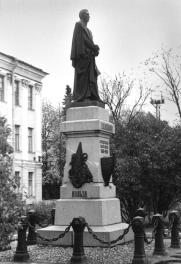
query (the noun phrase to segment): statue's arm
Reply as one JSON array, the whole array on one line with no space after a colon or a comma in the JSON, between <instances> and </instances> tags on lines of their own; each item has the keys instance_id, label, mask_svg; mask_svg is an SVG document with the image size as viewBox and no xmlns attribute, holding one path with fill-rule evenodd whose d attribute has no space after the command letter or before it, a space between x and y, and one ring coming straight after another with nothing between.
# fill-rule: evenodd
<instances>
[{"instance_id":1,"label":"statue's arm","mask_svg":"<svg viewBox=\"0 0 181 264\"><path fill-rule=\"evenodd\" d=\"M90 30L88 29L86 30L90 33L88 35L87 32L86 33L84 29L83 32L85 46L92 50L92 51L97 52L99 49L98 45L96 45L94 44L92 34Z\"/></svg>"},{"instance_id":2,"label":"statue's arm","mask_svg":"<svg viewBox=\"0 0 181 264\"><path fill-rule=\"evenodd\" d=\"M96 49L95 48L95 46L93 42L86 37L85 37L84 41L86 46L92 50Z\"/></svg>"},{"instance_id":3,"label":"statue's arm","mask_svg":"<svg viewBox=\"0 0 181 264\"><path fill-rule=\"evenodd\" d=\"M85 40L85 46L87 46L92 52L93 50L94 55L97 56L98 56L99 52L99 46L94 44L92 41L87 38L85 38L84 42Z\"/></svg>"}]
</instances>

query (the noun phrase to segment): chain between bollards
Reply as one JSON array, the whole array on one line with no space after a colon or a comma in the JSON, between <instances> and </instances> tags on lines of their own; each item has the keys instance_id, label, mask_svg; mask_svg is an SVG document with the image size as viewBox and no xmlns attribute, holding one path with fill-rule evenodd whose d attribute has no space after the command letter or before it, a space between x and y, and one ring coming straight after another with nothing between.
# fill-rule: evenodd
<instances>
[{"instance_id":1,"label":"chain between bollards","mask_svg":"<svg viewBox=\"0 0 181 264\"><path fill-rule=\"evenodd\" d=\"M83 235L85 227L87 227L88 231L93 237L101 243L109 245L116 243L124 237L129 231L131 225L134 233L134 245L135 243L134 256L131 264L147 264L148 260L146 256L144 246L144 242L149 243L148 239L146 237L144 221L144 217L137 216L136 216L128 227L129 228L125 229L123 234L116 239L112 241L105 241L100 239L93 231L83 217L74 218L72 222L66 227L65 231L55 238L48 239L43 237L38 234L36 235L41 239L48 242L52 242L64 237L69 231L72 226L74 234L73 254L71 258L71 263L86 263L86 257L84 252L83 239ZM14 261L26 261L30 258L27 250L26 236L26 232L29 225L29 232L27 242L34 239L34 234L31 238L31 231L35 231L35 215L33 210L28 213L28 217L22 216L19 223L18 232L18 243L14 257ZM165 255L166 253L164 244L163 240L164 236L164 229L163 216L159 214L155 214L152 220L154 225L153 234L155 237L155 245L153 255ZM171 247L176 248L180 248L179 234L180 214L176 211L171 211L169 215L169 230L171 230ZM143 211L140 212L144 216ZM151 239L150 243L153 241Z\"/></svg>"},{"instance_id":2,"label":"chain between bollards","mask_svg":"<svg viewBox=\"0 0 181 264\"><path fill-rule=\"evenodd\" d=\"M48 242L53 242L59 240L57 239L62 239L69 231L72 225L72 223L71 223L64 229L66 230L57 237L49 239L44 237L43 237L37 233L37 237L38 237L42 240Z\"/></svg>"},{"instance_id":3,"label":"chain between bollards","mask_svg":"<svg viewBox=\"0 0 181 264\"><path fill-rule=\"evenodd\" d=\"M72 226L74 233L74 238L73 255L71 259L71 263L84 263L86 260L85 253L84 255L83 238L83 233L86 226L88 230L88 231L93 237L95 239L101 243L108 245L109 247L113 244L116 244L120 240L122 240L127 233L128 233L131 226L131 224L129 224L128 228L124 230L123 234L118 237L117 239L110 241L106 241L99 238L93 231L83 217L77 217L79 218L74 218L72 222Z\"/></svg>"},{"instance_id":4,"label":"chain between bollards","mask_svg":"<svg viewBox=\"0 0 181 264\"><path fill-rule=\"evenodd\" d=\"M88 231L93 237L96 240L103 244L105 244L109 246L110 248L111 246L111 245L115 244L116 246L118 245L117 242L122 240L129 231L129 230L131 226L131 224L129 224L127 229L124 230L123 234L122 234L115 239L111 241L106 241L102 239L99 238L96 234L90 227L86 221L86 226Z\"/></svg>"}]
</instances>

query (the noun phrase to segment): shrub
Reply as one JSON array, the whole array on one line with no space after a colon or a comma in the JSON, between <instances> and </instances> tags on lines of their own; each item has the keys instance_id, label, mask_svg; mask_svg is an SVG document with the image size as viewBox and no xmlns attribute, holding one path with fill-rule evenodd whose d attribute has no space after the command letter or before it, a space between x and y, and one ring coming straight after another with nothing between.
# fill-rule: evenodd
<instances>
[{"instance_id":1,"label":"shrub","mask_svg":"<svg viewBox=\"0 0 181 264\"><path fill-rule=\"evenodd\" d=\"M13 175L12 170L12 157L13 149L8 142L8 138L11 132L10 128L6 125L6 119L0 116L0 235L1 239L0 244L1 247L8 244L10 236L14 233L17 226L19 216L23 213L24 207L24 203L20 194L16 192L17 182L18 184L18 179Z\"/></svg>"},{"instance_id":2,"label":"shrub","mask_svg":"<svg viewBox=\"0 0 181 264\"><path fill-rule=\"evenodd\" d=\"M30 208L31 209L35 210L36 214L37 223L40 223L41 224L45 222L49 222L51 218L51 211L54 207L55 209L55 202L53 201L41 201L43 202L34 203L29 206L27 206L27 212Z\"/></svg>"}]
</instances>

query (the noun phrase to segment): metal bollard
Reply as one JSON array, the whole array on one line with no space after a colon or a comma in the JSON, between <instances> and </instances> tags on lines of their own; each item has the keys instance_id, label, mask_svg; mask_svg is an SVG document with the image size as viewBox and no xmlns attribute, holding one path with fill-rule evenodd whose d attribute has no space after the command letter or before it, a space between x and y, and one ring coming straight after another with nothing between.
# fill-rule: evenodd
<instances>
[{"instance_id":1,"label":"metal bollard","mask_svg":"<svg viewBox=\"0 0 181 264\"><path fill-rule=\"evenodd\" d=\"M136 211L135 216L135 217L138 216L143 217L145 220L145 218L147 214L144 209L144 208L139 207Z\"/></svg>"},{"instance_id":2,"label":"metal bollard","mask_svg":"<svg viewBox=\"0 0 181 264\"><path fill-rule=\"evenodd\" d=\"M51 222L53 226L55 222L55 210L57 209L53 208L52 207L51 214Z\"/></svg>"},{"instance_id":3,"label":"metal bollard","mask_svg":"<svg viewBox=\"0 0 181 264\"><path fill-rule=\"evenodd\" d=\"M164 227L163 216L160 214L154 214L152 220L155 227L155 245L153 253L153 255L166 255L166 253L163 239L164 231Z\"/></svg>"},{"instance_id":4,"label":"metal bollard","mask_svg":"<svg viewBox=\"0 0 181 264\"><path fill-rule=\"evenodd\" d=\"M83 234L86 223L84 218L82 217L78 217L80 218L74 218L72 222L72 226L74 233L74 241L73 250L73 254L71 258L71 263L84 263L86 261L86 257L84 252L83 241Z\"/></svg>"},{"instance_id":5,"label":"metal bollard","mask_svg":"<svg viewBox=\"0 0 181 264\"><path fill-rule=\"evenodd\" d=\"M15 254L13 260L16 261L22 262L27 260L29 259L29 255L27 251L26 235L27 227L28 229L27 217L25 216L21 216L19 224L18 233L18 242Z\"/></svg>"},{"instance_id":6,"label":"metal bollard","mask_svg":"<svg viewBox=\"0 0 181 264\"><path fill-rule=\"evenodd\" d=\"M28 245L32 245L36 244L36 234L35 230L36 224L36 214L35 210L29 210L28 215L29 228L28 229L27 244Z\"/></svg>"},{"instance_id":7,"label":"metal bollard","mask_svg":"<svg viewBox=\"0 0 181 264\"><path fill-rule=\"evenodd\" d=\"M132 223L132 227L134 234L134 256L132 262L132 264L147 264L148 262L145 252L144 245L144 218L139 216L135 216L137 217L134 217Z\"/></svg>"},{"instance_id":8,"label":"metal bollard","mask_svg":"<svg viewBox=\"0 0 181 264\"><path fill-rule=\"evenodd\" d=\"M169 213L169 222L173 217L173 223L171 233L171 246L169 247L174 248L180 248L179 230L180 220L180 215L178 211L174 210Z\"/></svg>"}]
</instances>

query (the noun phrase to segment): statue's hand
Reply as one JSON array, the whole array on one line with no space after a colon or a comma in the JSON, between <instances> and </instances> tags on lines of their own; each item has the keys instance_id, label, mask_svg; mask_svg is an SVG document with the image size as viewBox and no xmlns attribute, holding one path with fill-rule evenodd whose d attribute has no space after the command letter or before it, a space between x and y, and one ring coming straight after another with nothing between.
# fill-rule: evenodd
<instances>
[{"instance_id":1,"label":"statue's hand","mask_svg":"<svg viewBox=\"0 0 181 264\"><path fill-rule=\"evenodd\" d=\"M95 51L94 54L96 56L100 55L99 54L99 51Z\"/></svg>"},{"instance_id":2,"label":"statue's hand","mask_svg":"<svg viewBox=\"0 0 181 264\"><path fill-rule=\"evenodd\" d=\"M99 52L100 49L98 45L94 45L94 48L96 52Z\"/></svg>"},{"instance_id":3,"label":"statue's hand","mask_svg":"<svg viewBox=\"0 0 181 264\"><path fill-rule=\"evenodd\" d=\"M100 50L98 45L94 45L94 55L97 56L99 55L99 50Z\"/></svg>"}]
</instances>

